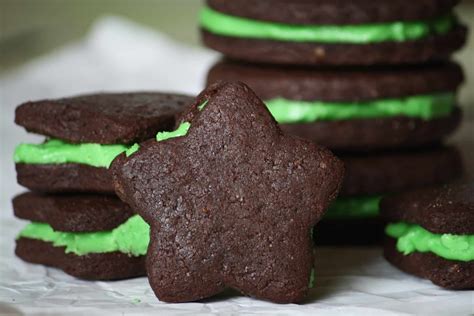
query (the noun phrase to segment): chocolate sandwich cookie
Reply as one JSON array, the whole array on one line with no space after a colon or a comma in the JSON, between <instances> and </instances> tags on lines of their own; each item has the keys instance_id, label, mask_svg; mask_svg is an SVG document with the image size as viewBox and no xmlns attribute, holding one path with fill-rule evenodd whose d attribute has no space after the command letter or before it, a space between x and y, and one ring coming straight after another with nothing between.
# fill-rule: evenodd
<instances>
[{"instance_id":1,"label":"chocolate sandwich cookie","mask_svg":"<svg viewBox=\"0 0 474 316\"><path fill-rule=\"evenodd\" d=\"M225 60L216 64L208 73L208 84L221 80L239 80L248 84L263 100L284 131L312 140L331 149L349 151L360 151L407 147L417 147L437 142L452 133L460 123L461 113L456 101L456 93L463 80L463 73L459 65L452 63L444 63L433 65L394 67L352 68L323 69L294 67L280 67L238 63Z\"/></svg>"},{"instance_id":2,"label":"chocolate sandwich cookie","mask_svg":"<svg viewBox=\"0 0 474 316\"><path fill-rule=\"evenodd\" d=\"M387 238L384 250L384 257L391 263L403 271L430 280L435 284L450 289L474 289L474 182L452 185L431 189L424 189L386 198L381 203L382 216L388 223L385 230Z\"/></svg>"},{"instance_id":3,"label":"chocolate sandwich cookie","mask_svg":"<svg viewBox=\"0 0 474 316\"><path fill-rule=\"evenodd\" d=\"M386 64L412 64L432 61L447 60L452 53L462 47L466 39L466 28L458 22L453 10L459 0L428 0L408 2L401 0L394 0L378 2L364 0L346 1L322 0L310 1L304 0L288 1L284 0L264 1L240 0L233 1L219 0L207 0L207 5L201 10L200 23L204 44L234 59L263 63L319 65L363 65Z\"/></svg>"},{"instance_id":4,"label":"chocolate sandwich cookie","mask_svg":"<svg viewBox=\"0 0 474 316\"><path fill-rule=\"evenodd\" d=\"M200 94L189 110L181 118L175 132L158 133L157 138L142 143L138 149L128 157L122 154L113 162L112 169L117 194L151 225L151 238L147 258L147 272L151 286L160 300L171 302L193 301L213 296L227 288L234 288L246 295L282 303L303 301L308 291L314 263L311 235L312 226L320 219L329 203L337 194L343 174L342 164L327 150L309 141L283 134L260 99L243 83L221 83L210 87Z\"/></svg>"},{"instance_id":5,"label":"chocolate sandwich cookie","mask_svg":"<svg viewBox=\"0 0 474 316\"><path fill-rule=\"evenodd\" d=\"M109 280L122 279L141 276L145 276L145 256L149 239L149 226L124 203L114 196L85 194L81 195L44 195L30 192L19 195L13 199L14 214L19 218L31 221L18 235L15 252L18 257L28 262L58 268L71 275L79 278L91 280Z\"/></svg>"},{"instance_id":6,"label":"chocolate sandwich cookie","mask_svg":"<svg viewBox=\"0 0 474 316\"><path fill-rule=\"evenodd\" d=\"M423 150L377 153L369 155L362 154L338 155L345 164L345 175L342 187L338 198L332 203L321 222L316 227L315 244L328 244L332 245L353 244L364 245L382 242L383 236L383 223L379 217L379 204L382 197L427 186L440 185L455 180L463 174L463 164L460 154L454 146L445 146Z\"/></svg>"},{"instance_id":7,"label":"chocolate sandwich cookie","mask_svg":"<svg viewBox=\"0 0 474 316\"><path fill-rule=\"evenodd\" d=\"M46 192L84 192L113 193L113 185L108 169L113 159L119 154L127 150L135 143L154 137L157 131L171 130L175 123L175 117L192 99L186 96L162 93L105 93L53 100L44 100L24 103L16 109L15 122L30 132L42 134L48 138L41 144L21 144L16 148L14 158L16 165L18 183L32 190Z\"/></svg>"}]
</instances>

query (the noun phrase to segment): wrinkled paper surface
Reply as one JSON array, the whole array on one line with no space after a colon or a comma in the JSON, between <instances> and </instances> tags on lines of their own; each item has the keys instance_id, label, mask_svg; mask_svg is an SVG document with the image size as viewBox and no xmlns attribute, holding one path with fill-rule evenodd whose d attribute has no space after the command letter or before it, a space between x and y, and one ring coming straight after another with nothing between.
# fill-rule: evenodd
<instances>
[{"instance_id":1,"label":"wrinkled paper surface","mask_svg":"<svg viewBox=\"0 0 474 316\"><path fill-rule=\"evenodd\" d=\"M0 78L1 99L0 128L1 135L0 158L0 207L1 230L0 249L0 315L34 314L51 315L127 315L149 313L160 315L194 315L225 314L260 315L264 314L293 315L361 315L436 314L465 315L474 313L474 297L472 291L448 291L440 289L429 282L402 273L384 261L379 248L318 248L317 253L316 287L312 289L306 304L298 305L279 305L240 296L231 290L215 298L198 303L168 304L159 302L149 286L146 278L112 282L90 282L77 280L58 270L25 263L14 256L14 238L25 222L13 217L10 202L11 196L25 190L16 184L12 155L15 145L21 142L41 141L42 137L31 135L13 124L15 106L24 101L45 98L53 98L97 91L155 90L183 92L195 94L202 89L207 69L219 57L213 52L177 43L160 34L119 18L107 17L98 21L85 39L33 61L16 71Z\"/></svg>"}]
</instances>

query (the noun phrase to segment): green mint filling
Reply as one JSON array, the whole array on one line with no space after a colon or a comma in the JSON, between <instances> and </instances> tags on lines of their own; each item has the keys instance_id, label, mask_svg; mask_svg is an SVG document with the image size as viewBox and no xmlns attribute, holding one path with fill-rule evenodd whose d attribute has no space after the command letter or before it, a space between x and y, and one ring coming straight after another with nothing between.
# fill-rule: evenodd
<instances>
[{"instance_id":1,"label":"green mint filling","mask_svg":"<svg viewBox=\"0 0 474 316\"><path fill-rule=\"evenodd\" d=\"M97 253L120 252L135 256L146 255L149 239L149 226L140 216L134 215L121 225L110 231L78 233L55 231L49 224L33 222L29 224L20 232L19 237L30 238L52 243L56 247L65 247L65 253L73 253L77 255L83 255L91 253Z\"/></svg>"},{"instance_id":2,"label":"green mint filling","mask_svg":"<svg viewBox=\"0 0 474 316\"><path fill-rule=\"evenodd\" d=\"M270 112L279 123L308 123L318 121L361 119L385 117L406 116L428 120L449 115L452 111L456 101L455 93L440 93L431 95L422 95L393 99L383 99L371 101L347 103L341 102L304 101L290 100L282 98L277 98L265 101Z\"/></svg>"},{"instance_id":3,"label":"green mint filling","mask_svg":"<svg viewBox=\"0 0 474 316\"><path fill-rule=\"evenodd\" d=\"M130 147L130 148L125 151L126 157L128 157L135 153L136 152L140 149L140 145L137 143L136 143Z\"/></svg>"},{"instance_id":4,"label":"green mint filling","mask_svg":"<svg viewBox=\"0 0 474 316\"><path fill-rule=\"evenodd\" d=\"M364 218L370 218L378 216L379 212L379 204L382 197L380 196L369 196L367 197L352 197L338 198L329 206L328 210L324 216L325 219L341 219Z\"/></svg>"},{"instance_id":5,"label":"green mint filling","mask_svg":"<svg viewBox=\"0 0 474 316\"><path fill-rule=\"evenodd\" d=\"M451 30L456 23L455 17L451 14L424 21L402 21L354 25L306 25L288 24L249 19L222 13L205 6L200 13L200 24L202 28L212 33L224 36L246 38L298 42L338 43L359 44L364 44L384 42L401 42L422 39L434 34L445 34Z\"/></svg>"},{"instance_id":6,"label":"green mint filling","mask_svg":"<svg viewBox=\"0 0 474 316\"><path fill-rule=\"evenodd\" d=\"M397 239L396 247L398 251L406 255L416 252L431 252L441 257L449 260L468 261L474 260L474 235L435 234L425 229L419 225L402 222L388 224L385 230L386 234L391 237Z\"/></svg>"},{"instance_id":7,"label":"green mint filling","mask_svg":"<svg viewBox=\"0 0 474 316\"><path fill-rule=\"evenodd\" d=\"M159 143L159 141L163 141L172 138L181 137L186 135L191 125L189 122L182 122L176 130L169 132L160 132L156 135L156 139Z\"/></svg>"},{"instance_id":8,"label":"green mint filling","mask_svg":"<svg viewBox=\"0 0 474 316\"><path fill-rule=\"evenodd\" d=\"M108 168L116 156L127 150L129 146L119 144L105 145L92 143L72 144L60 140L52 139L40 144L21 144L16 147L13 160L17 163L36 164L56 164L73 163L84 164L96 167L101 167Z\"/></svg>"},{"instance_id":9,"label":"green mint filling","mask_svg":"<svg viewBox=\"0 0 474 316\"><path fill-rule=\"evenodd\" d=\"M201 103L198 107L198 110L201 111L202 111L207 104L208 102L208 100L205 100L205 101Z\"/></svg>"},{"instance_id":10,"label":"green mint filling","mask_svg":"<svg viewBox=\"0 0 474 316\"><path fill-rule=\"evenodd\" d=\"M188 131L191 126L192 125L188 122L182 122L178 127L176 130L167 132L161 132L157 133L156 138L157 142L162 141L173 138L180 137L187 135ZM202 111L208 103L208 100L205 100L199 105L197 107L199 111Z\"/></svg>"}]
</instances>

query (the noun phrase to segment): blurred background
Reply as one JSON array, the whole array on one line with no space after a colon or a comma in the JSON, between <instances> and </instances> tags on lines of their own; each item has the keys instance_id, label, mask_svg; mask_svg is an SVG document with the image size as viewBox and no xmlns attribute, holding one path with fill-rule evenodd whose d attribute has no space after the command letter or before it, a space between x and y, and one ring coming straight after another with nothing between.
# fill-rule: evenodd
<instances>
[{"instance_id":1,"label":"blurred background","mask_svg":"<svg viewBox=\"0 0 474 316\"><path fill-rule=\"evenodd\" d=\"M197 15L202 2L198 0L0 0L1 29L0 40L0 68L2 72L9 70L39 55L44 54L60 46L77 40L86 35L95 21L99 18L106 15L116 15L121 16L167 34L171 37L183 42L198 45Z\"/></svg>"}]
</instances>

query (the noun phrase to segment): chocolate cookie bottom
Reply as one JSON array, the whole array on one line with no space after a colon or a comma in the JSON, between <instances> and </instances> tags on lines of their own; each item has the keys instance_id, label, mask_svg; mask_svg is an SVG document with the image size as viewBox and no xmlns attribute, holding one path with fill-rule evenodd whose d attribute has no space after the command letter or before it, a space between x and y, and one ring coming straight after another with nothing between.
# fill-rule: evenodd
<instances>
[{"instance_id":1,"label":"chocolate cookie bottom","mask_svg":"<svg viewBox=\"0 0 474 316\"><path fill-rule=\"evenodd\" d=\"M281 125L282 130L286 132L297 136L315 141L317 143L333 150L346 151L363 151L378 150L394 148L414 148L423 145L428 145L436 143L453 132L460 124L462 115L460 108L456 108L450 116L438 118L430 120L424 120L419 118L401 117L397 117L373 119L362 119L331 121L322 121L305 124L285 124Z\"/></svg>"},{"instance_id":2,"label":"chocolate cookie bottom","mask_svg":"<svg viewBox=\"0 0 474 316\"><path fill-rule=\"evenodd\" d=\"M340 197L372 195L376 195L401 192L421 187L442 184L457 178L462 175L463 169L463 164L461 156L456 147L452 146L436 146L436 147L420 150L397 151L368 154L343 154L339 155L345 166L345 178L339 195Z\"/></svg>"},{"instance_id":3,"label":"chocolate cookie bottom","mask_svg":"<svg viewBox=\"0 0 474 316\"><path fill-rule=\"evenodd\" d=\"M425 65L400 65L395 68L390 66L374 67L340 67L336 68L295 66L283 66L263 64L242 63L224 58L211 67L207 76L207 86L218 81L242 81L250 86L262 100L270 100L280 98L290 101L325 102L339 102L343 103L360 102L368 102L377 100L405 98L411 96L430 95L442 92L455 92L464 79L462 69L458 64L450 62Z\"/></svg>"},{"instance_id":4,"label":"chocolate cookie bottom","mask_svg":"<svg viewBox=\"0 0 474 316\"><path fill-rule=\"evenodd\" d=\"M407 273L430 280L435 284L442 287L455 290L466 289L474 289L474 261L467 262L452 260L448 260L429 252L425 253L415 252L409 255L405 255L396 249L396 239L386 237L384 249L384 257L394 266Z\"/></svg>"},{"instance_id":5,"label":"chocolate cookie bottom","mask_svg":"<svg viewBox=\"0 0 474 316\"><path fill-rule=\"evenodd\" d=\"M50 243L28 238L19 238L16 242L15 254L23 260L31 263L40 264L61 269L68 274L81 279L90 280L116 280L144 276L146 275L145 264L145 256L134 257L120 252L114 252L99 254L89 254L80 256L69 253L65 253L65 247L55 247Z\"/></svg>"}]
</instances>

